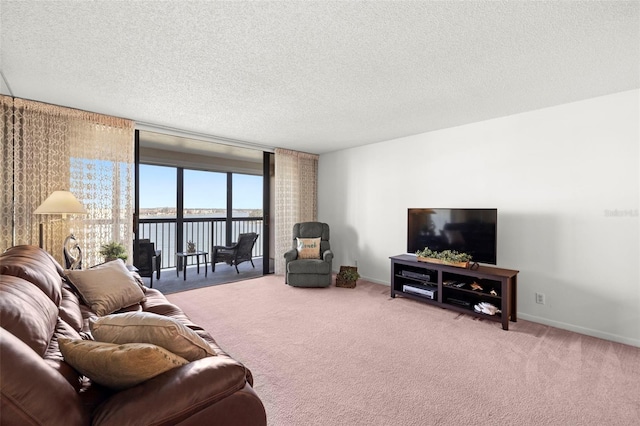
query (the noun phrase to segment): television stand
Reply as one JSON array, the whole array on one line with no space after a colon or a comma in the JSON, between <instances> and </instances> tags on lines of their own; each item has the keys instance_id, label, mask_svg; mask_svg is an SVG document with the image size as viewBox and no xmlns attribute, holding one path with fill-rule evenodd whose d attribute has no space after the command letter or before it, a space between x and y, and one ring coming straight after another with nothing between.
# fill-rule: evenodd
<instances>
[{"instance_id":1,"label":"television stand","mask_svg":"<svg viewBox=\"0 0 640 426\"><path fill-rule=\"evenodd\" d=\"M391 257L391 282L390 289L391 297L401 296L491 321L501 322L503 330L508 330L510 321L517 322L517 296L517 275L519 271L481 265L474 269L459 268L447 265L418 261L415 256L404 254ZM474 310L474 306L479 306L482 302L491 304L500 311L492 315ZM432 291L416 291L426 287Z\"/></svg>"}]
</instances>

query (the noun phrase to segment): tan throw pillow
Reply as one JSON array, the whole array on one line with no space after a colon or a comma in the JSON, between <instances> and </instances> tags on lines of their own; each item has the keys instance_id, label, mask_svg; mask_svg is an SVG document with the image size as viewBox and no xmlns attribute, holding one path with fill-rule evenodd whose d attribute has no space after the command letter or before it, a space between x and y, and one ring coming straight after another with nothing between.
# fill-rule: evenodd
<instances>
[{"instance_id":1,"label":"tan throw pillow","mask_svg":"<svg viewBox=\"0 0 640 426\"><path fill-rule=\"evenodd\" d=\"M123 389L134 386L174 368L187 364L188 361L158 346L145 343L134 343L121 345L87 340L75 340L64 338L59 339L60 348L66 362L79 372L99 384L114 389Z\"/></svg>"},{"instance_id":2,"label":"tan throw pillow","mask_svg":"<svg viewBox=\"0 0 640 426\"><path fill-rule=\"evenodd\" d=\"M66 270L66 277L77 289L85 303L99 316L107 315L118 310L141 302L145 300L145 296L142 290L132 275L121 260L115 260L88 270Z\"/></svg>"},{"instance_id":3,"label":"tan throw pillow","mask_svg":"<svg viewBox=\"0 0 640 426\"><path fill-rule=\"evenodd\" d=\"M90 327L94 339L99 341L119 344L140 342L157 345L190 361L197 360L209 356L217 355L205 340L192 330L173 318L147 312L131 312L129 313L115 314L91 320Z\"/></svg>"},{"instance_id":4,"label":"tan throw pillow","mask_svg":"<svg viewBox=\"0 0 640 426\"><path fill-rule=\"evenodd\" d=\"M303 259L320 259L320 244L321 238L297 238L297 244L298 258Z\"/></svg>"},{"instance_id":5,"label":"tan throw pillow","mask_svg":"<svg viewBox=\"0 0 640 426\"><path fill-rule=\"evenodd\" d=\"M145 285L143 281L138 272L136 272L129 270L125 263L125 267L129 273L130 273L134 280L140 287L145 294ZM114 266L110 262L118 262L124 265L124 261L119 259L115 259L117 260L107 262L94 266L90 268L92 270L104 268L109 268Z\"/></svg>"}]
</instances>

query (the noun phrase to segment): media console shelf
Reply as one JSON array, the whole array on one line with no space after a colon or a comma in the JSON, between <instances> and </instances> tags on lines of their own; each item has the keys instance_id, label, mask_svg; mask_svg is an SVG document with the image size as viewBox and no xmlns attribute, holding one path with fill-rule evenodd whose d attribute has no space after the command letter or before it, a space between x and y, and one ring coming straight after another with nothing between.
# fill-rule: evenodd
<instances>
[{"instance_id":1,"label":"media console shelf","mask_svg":"<svg viewBox=\"0 0 640 426\"><path fill-rule=\"evenodd\" d=\"M476 269L468 269L439 264L417 261L416 256L404 254L391 257L391 297L394 298L398 295L459 312L502 323L502 329L508 330L510 321L517 322L516 312L517 278L518 271L487 266L480 266ZM488 302L502 312L492 315L474 312L474 306L482 302Z\"/></svg>"}]
</instances>

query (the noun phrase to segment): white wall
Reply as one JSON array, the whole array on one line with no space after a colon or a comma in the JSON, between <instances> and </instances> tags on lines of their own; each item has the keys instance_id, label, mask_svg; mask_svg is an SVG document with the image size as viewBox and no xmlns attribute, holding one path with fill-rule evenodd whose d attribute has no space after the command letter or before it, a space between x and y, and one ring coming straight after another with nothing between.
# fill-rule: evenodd
<instances>
[{"instance_id":1,"label":"white wall","mask_svg":"<svg viewBox=\"0 0 640 426\"><path fill-rule=\"evenodd\" d=\"M335 253L334 268L357 263L361 276L372 281L390 284L390 256L406 252L407 209L413 207L498 207L498 266L519 270L518 285L518 314L521 318L633 345L640 346L640 288L639 245L640 91L634 90L588 100L322 155L319 164L319 219L330 224L332 249ZM546 305L535 304L535 292L546 294Z\"/></svg>"}]
</instances>

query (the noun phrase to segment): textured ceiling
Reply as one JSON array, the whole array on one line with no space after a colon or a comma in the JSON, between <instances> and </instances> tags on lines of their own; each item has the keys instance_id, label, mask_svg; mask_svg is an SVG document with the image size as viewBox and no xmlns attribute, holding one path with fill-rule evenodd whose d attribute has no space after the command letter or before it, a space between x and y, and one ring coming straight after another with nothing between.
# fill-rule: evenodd
<instances>
[{"instance_id":1,"label":"textured ceiling","mask_svg":"<svg viewBox=\"0 0 640 426\"><path fill-rule=\"evenodd\" d=\"M304 1L195 1L185 2L59 1L53 2L0 0L2 93L132 119L139 122L259 145L322 153L565 103L640 87L640 1L426 1L422 2Z\"/></svg>"}]
</instances>

